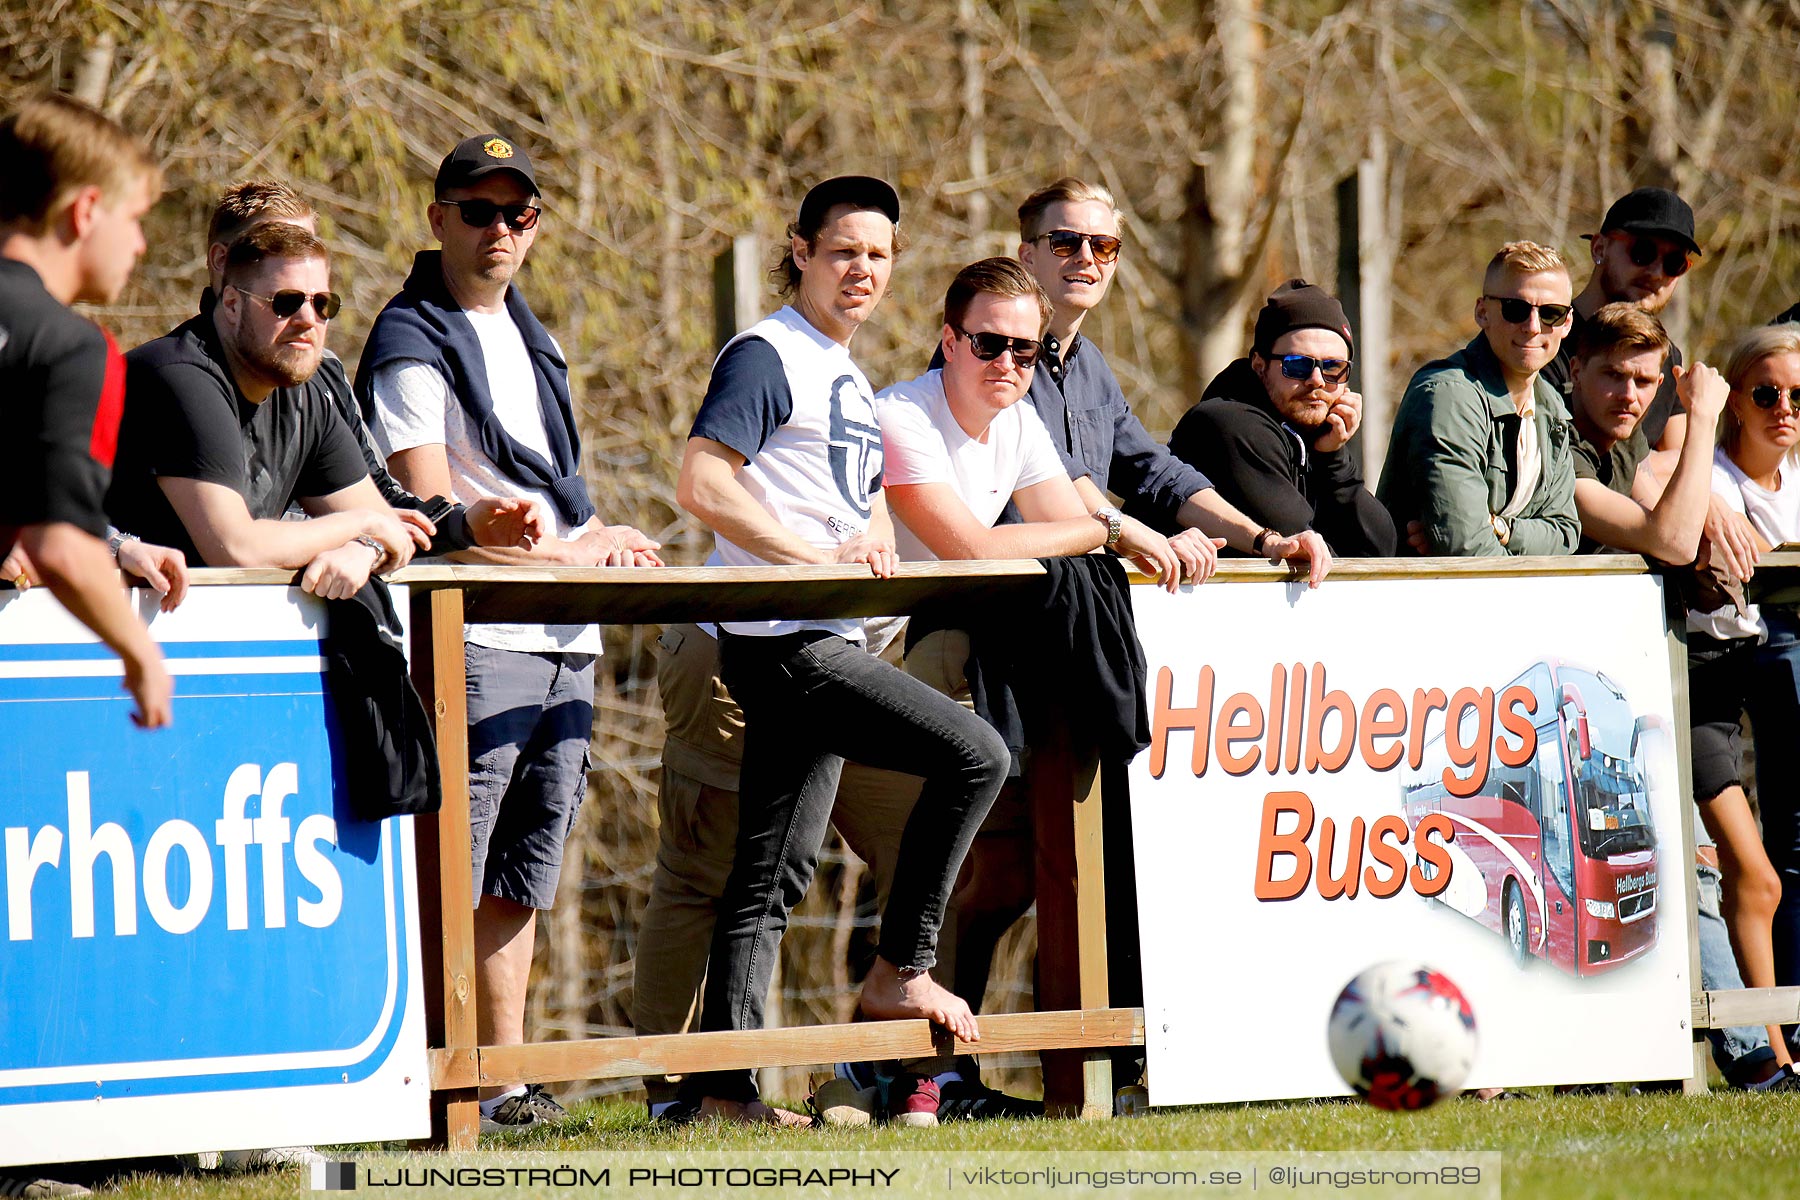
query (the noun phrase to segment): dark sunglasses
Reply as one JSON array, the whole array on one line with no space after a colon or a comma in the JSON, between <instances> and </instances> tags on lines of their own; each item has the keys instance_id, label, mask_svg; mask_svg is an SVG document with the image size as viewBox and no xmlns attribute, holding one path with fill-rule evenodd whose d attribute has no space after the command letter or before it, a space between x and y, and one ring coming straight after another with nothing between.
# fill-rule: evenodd
<instances>
[{"instance_id":1,"label":"dark sunglasses","mask_svg":"<svg viewBox=\"0 0 1800 1200\"><path fill-rule=\"evenodd\" d=\"M1307 380L1316 367L1325 383L1334 385L1342 383L1348 378L1351 365L1348 360L1335 358L1316 358L1306 355L1290 354L1279 357L1282 372L1285 377L1295 380Z\"/></svg>"},{"instance_id":2,"label":"dark sunglasses","mask_svg":"<svg viewBox=\"0 0 1800 1200\"><path fill-rule=\"evenodd\" d=\"M1510 324L1519 325L1526 324L1535 309L1542 327L1548 328L1560 325L1567 319L1572 311L1572 305L1550 303L1534 305L1521 298L1484 295L1484 299L1497 302L1503 319Z\"/></svg>"},{"instance_id":3,"label":"dark sunglasses","mask_svg":"<svg viewBox=\"0 0 1800 1200\"><path fill-rule=\"evenodd\" d=\"M491 225L497 215L502 216L509 230L523 232L532 229L537 223L541 209L528 203L500 204L487 199L455 200L441 200L437 203L456 207L463 223L472 228L484 229Z\"/></svg>"},{"instance_id":4,"label":"dark sunglasses","mask_svg":"<svg viewBox=\"0 0 1800 1200\"><path fill-rule=\"evenodd\" d=\"M1017 367L1026 368L1033 367L1042 350L1042 343L1038 340L1012 337L994 332L971 332L952 326L954 332L968 341L975 357L982 361L992 361L1009 350Z\"/></svg>"},{"instance_id":5,"label":"dark sunglasses","mask_svg":"<svg viewBox=\"0 0 1800 1200\"><path fill-rule=\"evenodd\" d=\"M1691 261L1687 251L1677 249L1662 255L1653 239L1640 237L1632 240L1627 251L1630 262L1639 267L1646 267L1657 261L1660 253L1662 274L1670 278L1678 278L1689 269Z\"/></svg>"},{"instance_id":6,"label":"dark sunglasses","mask_svg":"<svg viewBox=\"0 0 1800 1200\"><path fill-rule=\"evenodd\" d=\"M1800 386L1782 390L1772 385L1759 385L1751 389L1751 397L1755 405L1761 409L1775 409L1783 399L1787 400L1790 407L1795 413L1800 413Z\"/></svg>"},{"instance_id":7,"label":"dark sunglasses","mask_svg":"<svg viewBox=\"0 0 1800 1200\"><path fill-rule=\"evenodd\" d=\"M260 295L231 284L240 294L266 303L275 317L283 319L290 318L297 314L303 306L310 302L321 320L329 321L339 313L342 303L340 295L334 292L309 293L293 289L280 290L271 296Z\"/></svg>"},{"instance_id":8,"label":"dark sunglasses","mask_svg":"<svg viewBox=\"0 0 1800 1200\"><path fill-rule=\"evenodd\" d=\"M1076 255L1084 242L1090 243L1095 261L1102 264L1114 262L1118 258L1122 245L1122 240L1116 236L1081 233L1064 229L1059 229L1040 234L1035 240L1048 240L1051 251L1057 257L1068 258Z\"/></svg>"}]
</instances>

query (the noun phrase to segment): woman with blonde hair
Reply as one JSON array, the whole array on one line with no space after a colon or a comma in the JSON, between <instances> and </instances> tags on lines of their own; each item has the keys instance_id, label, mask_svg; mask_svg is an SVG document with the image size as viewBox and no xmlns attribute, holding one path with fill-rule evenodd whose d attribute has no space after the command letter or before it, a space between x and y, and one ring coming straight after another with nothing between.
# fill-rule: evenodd
<instances>
[{"instance_id":1,"label":"woman with blonde hair","mask_svg":"<svg viewBox=\"0 0 1800 1200\"><path fill-rule=\"evenodd\" d=\"M1792 608L1746 604L1738 580L1725 571L1726 603L1688 615L1693 778L1705 825L1717 842L1723 907L1746 983L1753 988L1800 984L1800 798L1794 794L1800 766L1791 732L1800 716L1800 618ZM1754 551L1743 556L1752 562L1773 547L1800 539L1800 323L1756 328L1732 346L1723 372L1732 391L1723 414L1713 473L1714 506L1730 510L1717 525L1724 537ZM1745 792L1738 719L1747 710L1757 737L1754 761L1762 831ZM1771 1048L1783 1063L1791 1057L1779 1026L1770 1026ZM1703 546L1699 566L1706 567L1711 546Z\"/></svg>"}]
</instances>

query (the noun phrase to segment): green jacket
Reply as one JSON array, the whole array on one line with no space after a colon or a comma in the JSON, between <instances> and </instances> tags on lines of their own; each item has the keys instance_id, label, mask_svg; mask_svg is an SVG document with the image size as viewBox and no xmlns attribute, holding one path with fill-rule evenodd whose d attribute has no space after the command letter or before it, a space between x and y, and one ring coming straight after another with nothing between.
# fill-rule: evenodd
<instances>
[{"instance_id":1,"label":"green jacket","mask_svg":"<svg viewBox=\"0 0 1800 1200\"><path fill-rule=\"evenodd\" d=\"M1562 400L1540 374L1535 383L1535 413L1542 459L1540 479L1531 500L1511 525L1508 545L1501 545L1489 518L1506 506L1516 479L1516 439L1521 420L1508 393L1499 361L1480 333L1461 352L1423 366L1410 381L1394 425L1377 493L1402 532L1412 520L1422 522L1434 556L1550 555L1575 553L1581 535L1575 504L1570 420Z\"/></svg>"}]
</instances>

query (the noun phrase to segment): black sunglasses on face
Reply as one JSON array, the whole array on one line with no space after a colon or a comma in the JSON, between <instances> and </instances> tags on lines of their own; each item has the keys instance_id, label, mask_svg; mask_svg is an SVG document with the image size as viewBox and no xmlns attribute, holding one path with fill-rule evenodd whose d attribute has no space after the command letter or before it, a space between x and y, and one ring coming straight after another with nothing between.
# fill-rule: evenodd
<instances>
[{"instance_id":1,"label":"black sunglasses on face","mask_svg":"<svg viewBox=\"0 0 1800 1200\"><path fill-rule=\"evenodd\" d=\"M1792 411L1800 414L1800 385L1783 390L1772 385L1759 385L1751 389L1751 397L1755 405L1761 409L1775 409L1784 398Z\"/></svg>"},{"instance_id":2,"label":"black sunglasses on face","mask_svg":"<svg viewBox=\"0 0 1800 1200\"><path fill-rule=\"evenodd\" d=\"M1686 251L1678 249L1662 255L1653 239L1640 237L1633 240L1628 248L1628 257L1633 264L1640 267L1646 267L1657 261L1660 254L1662 274L1670 278L1681 277L1690 267L1690 257Z\"/></svg>"},{"instance_id":3,"label":"black sunglasses on face","mask_svg":"<svg viewBox=\"0 0 1800 1200\"><path fill-rule=\"evenodd\" d=\"M1335 358L1316 358L1306 355L1291 354L1279 356L1282 374L1289 379L1302 380L1308 379L1316 367L1325 383L1334 385L1342 383L1349 377L1351 363L1347 360Z\"/></svg>"},{"instance_id":4,"label":"black sunglasses on face","mask_svg":"<svg viewBox=\"0 0 1800 1200\"><path fill-rule=\"evenodd\" d=\"M991 362L1010 349L1015 365L1021 368L1033 367L1043 347L1039 340L1012 337L994 332L970 332L953 326L953 331L970 343L971 351L978 360Z\"/></svg>"},{"instance_id":5,"label":"black sunglasses on face","mask_svg":"<svg viewBox=\"0 0 1800 1200\"><path fill-rule=\"evenodd\" d=\"M456 200L441 200L437 203L456 207L463 223L471 228L484 229L491 225L497 215L501 216L509 229L515 232L523 232L535 227L542 209L527 203L501 204L486 199Z\"/></svg>"},{"instance_id":6,"label":"black sunglasses on face","mask_svg":"<svg viewBox=\"0 0 1800 1200\"><path fill-rule=\"evenodd\" d=\"M1542 327L1548 328L1560 325L1567 319L1572 311L1572 305L1550 303L1534 305L1521 298L1484 295L1484 299L1498 303L1502 318L1510 324L1523 325L1530 319L1531 314L1535 309Z\"/></svg>"},{"instance_id":7,"label":"black sunglasses on face","mask_svg":"<svg viewBox=\"0 0 1800 1200\"><path fill-rule=\"evenodd\" d=\"M1040 234L1035 240L1048 240L1051 251L1057 257L1068 258L1076 255L1084 242L1091 245L1093 256L1096 262L1104 264L1113 262L1117 259L1122 247L1122 240L1116 236L1097 234L1089 234L1063 229L1059 229Z\"/></svg>"},{"instance_id":8,"label":"black sunglasses on face","mask_svg":"<svg viewBox=\"0 0 1800 1200\"><path fill-rule=\"evenodd\" d=\"M235 285L230 285L241 294L267 304L275 317L283 319L291 318L298 313L303 306L310 302L320 320L328 321L335 317L341 309L341 296L334 292L309 293L293 289L280 290L271 296L258 295Z\"/></svg>"}]
</instances>

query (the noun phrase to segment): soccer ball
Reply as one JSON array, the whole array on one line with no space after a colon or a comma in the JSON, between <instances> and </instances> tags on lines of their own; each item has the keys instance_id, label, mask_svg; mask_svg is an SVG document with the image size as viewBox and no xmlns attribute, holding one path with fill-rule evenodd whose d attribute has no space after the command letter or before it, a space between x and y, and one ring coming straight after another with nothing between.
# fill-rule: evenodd
<instances>
[{"instance_id":1,"label":"soccer ball","mask_svg":"<svg viewBox=\"0 0 1800 1200\"><path fill-rule=\"evenodd\" d=\"M1475 1018L1470 1004L1455 983L1441 973L1417 962L1390 961L1373 965L1351 980L1338 996L1328 1022L1328 1040L1333 1061L1346 1083L1373 1106L1391 1111L1420 1109L1461 1092L1474 1061L1478 1042Z\"/></svg>"}]
</instances>

